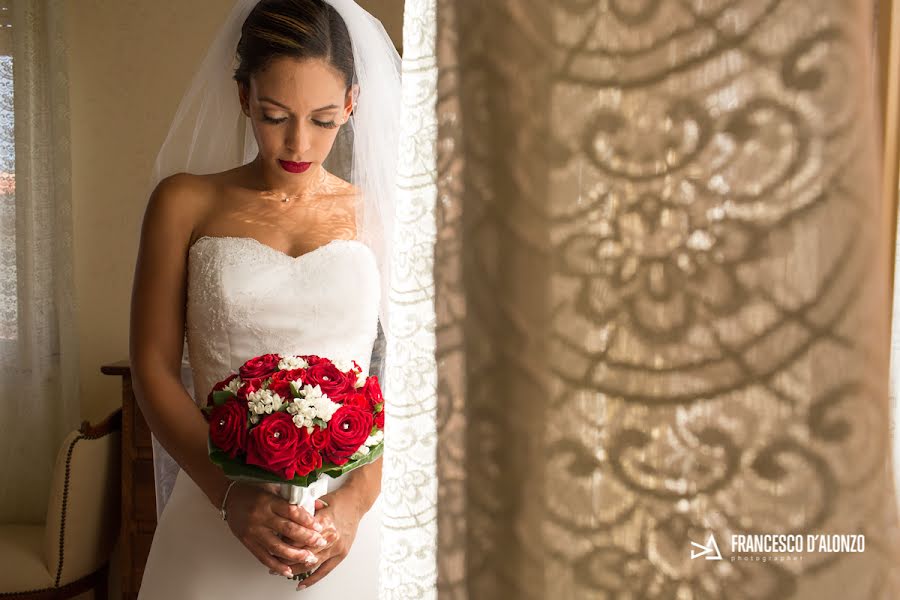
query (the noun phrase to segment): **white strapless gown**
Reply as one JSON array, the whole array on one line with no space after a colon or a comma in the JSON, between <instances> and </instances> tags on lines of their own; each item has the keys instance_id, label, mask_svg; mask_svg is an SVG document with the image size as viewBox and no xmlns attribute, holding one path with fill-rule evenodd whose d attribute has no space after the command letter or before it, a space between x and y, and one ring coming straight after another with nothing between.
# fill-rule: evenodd
<instances>
[{"instance_id":1,"label":"white strapless gown","mask_svg":"<svg viewBox=\"0 0 900 600\"><path fill-rule=\"evenodd\" d=\"M296 259L248 237L202 237L190 248L188 260L187 340L197 398L204 400L209 389L251 357L265 353L314 354L326 357L355 359L366 373L376 337L380 284L374 254L364 243L354 240L335 240ZM217 510L185 472L181 471L158 523L143 578L138 600L208 600L249 599L366 600L377 598L380 549L381 497L362 519L349 555L328 575L308 589L297 592L295 582L270 573L233 535ZM339 488L346 476L329 481L329 491Z\"/></svg>"}]
</instances>

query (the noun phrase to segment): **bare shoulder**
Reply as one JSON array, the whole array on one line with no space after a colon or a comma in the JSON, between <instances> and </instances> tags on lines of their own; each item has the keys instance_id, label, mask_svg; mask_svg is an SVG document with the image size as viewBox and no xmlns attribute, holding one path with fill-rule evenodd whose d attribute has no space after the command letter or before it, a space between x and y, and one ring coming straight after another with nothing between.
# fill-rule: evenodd
<instances>
[{"instance_id":1,"label":"bare shoulder","mask_svg":"<svg viewBox=\"0 0 900 600\"><path fill-rule=\"evenodd\" d=\"M206 177L180 173L162 179L151 194L143 218L139 248L134 277L131 308L130 357L137 373L150 379L158 378L161 373L177 374L180 368L185 318L185 299L187 280L187 256L193 230L207 209L211 195L211 186Z\"/></svg>"},{"instance_id":2,"label":"bare shoulder","mask_svg":"<svg viewBox=\"0 0 900 600\"><path fill-rule=\"evenodd\" d=\"M159 229L165 230L167 236L174 242L180 241L188 245L192 232L208 213L217 183L213 176L197 175L186 173L177 173L161 180L152 193L147 204L142 231L145 235Z\"/></svg>"}]
</instances>

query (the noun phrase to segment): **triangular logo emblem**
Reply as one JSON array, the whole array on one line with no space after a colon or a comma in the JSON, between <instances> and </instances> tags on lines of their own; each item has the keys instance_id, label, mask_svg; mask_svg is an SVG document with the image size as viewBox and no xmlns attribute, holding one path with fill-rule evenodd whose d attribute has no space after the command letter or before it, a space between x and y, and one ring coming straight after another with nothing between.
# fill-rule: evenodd
<instances>
[{"instance_id":1,"label":"triangular logo emblem","mask_svg":"<svg viewBox=\"0 0 900 600\"><path fill-rule=\"evenodd\" d=\"M695 559L705 555L706 560L723 560L718 546L713 534L710 534L705 546L692 541L691 545L702 550L703 551L697 552L692 549L691 554L691 559Z\"/></svg>"}]
</instances>

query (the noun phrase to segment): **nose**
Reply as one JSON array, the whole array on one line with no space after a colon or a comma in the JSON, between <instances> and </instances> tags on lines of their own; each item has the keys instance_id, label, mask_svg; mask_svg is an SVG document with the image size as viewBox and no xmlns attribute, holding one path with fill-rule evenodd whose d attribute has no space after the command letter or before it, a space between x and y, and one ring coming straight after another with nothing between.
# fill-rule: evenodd
<instances>
[{"instance_id":1,"label":"nose","mask_svg":"<svg viewBox=\"0 0 900 600\"><path fill-rule=\"evenodd\" d=\"M310 125L302 121L299 121L287 128L287 136L285 142L287 149L293 153L301 156L311 147L311 136Z\"/></svg>"}]
</instances>

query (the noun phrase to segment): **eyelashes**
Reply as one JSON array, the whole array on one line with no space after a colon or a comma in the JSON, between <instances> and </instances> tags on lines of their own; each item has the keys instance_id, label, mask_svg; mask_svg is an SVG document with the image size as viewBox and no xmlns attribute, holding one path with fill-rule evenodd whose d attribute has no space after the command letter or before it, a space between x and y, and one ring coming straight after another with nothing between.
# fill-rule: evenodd
<instances>
[{"instance_id":1,"label":"eyelashes","mask_svg":"<svg viewBox=\"0 0 900 600\"><path fill-rule=\"evenodd\" d=\"M320 121L313 119L312 122L317 126L326 129L332 129L338 127L338 124L333 120L326 122ZM266 123L277 125L285 122L289 119L287 117L279 118L273 118L263 115L262 120Z\"/></svg>"}]
</instances>

